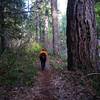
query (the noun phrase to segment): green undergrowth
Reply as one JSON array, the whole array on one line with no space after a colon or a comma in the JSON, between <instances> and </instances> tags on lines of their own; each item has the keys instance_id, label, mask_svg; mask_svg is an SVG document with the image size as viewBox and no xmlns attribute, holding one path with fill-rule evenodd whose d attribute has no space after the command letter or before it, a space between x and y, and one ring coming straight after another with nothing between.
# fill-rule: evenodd
<instances>
[{"instance_id":1,"label":"green undergrowth","mask_svg":"<svg viewBox=\"0 0 100 100\"><path fill-rule=\"evenodd\" d=\"M95 75L91 77L91 79L92 85L96 92L96 95L99 96L100 96L100 75Z\"/></svg>"},{"instance_id":2,"label":"green undergrowth","mask_svg":"<svg viewBox=\"0 0 100 100\"><path fill-rule=\"evenodd\" d=\"M26 48L26 52L28 53L32 52L30 53L39 53L42 47L39 43L33 42L29 44Z\"/></svg>"},{"instance_id":3,"label":"green undergrowth","mask_svg":"<svg viewBox=\"0 0 100 100\"><path fill-rule=\"evenodd\" d=\"M62 59L60 56L50 55L49 54L50 64L50 65L56 69L62 69L67 68L67 60L66 59Z\"/></svg>"},{"instance_id":4,"label":"green undergrowth","mask_svg":"<svg viewBox=\"0 0 100 100\"><path fill-rule=\"evenodd\" d=\"M29 86L33 84L35 80L34 81L36 74L37 76L37 70L35 64L36 63L34 63L37 58L37 56L35 56L35 53L38 53L40 49L41 48L37 48L39 47L35 45L34 47L29 47L29 46L23 49L13 50L9 49L5 50L1 57L0 58L0 85L27 85Z\"/></svg>"},{"instance_id":5,"label":"green undergrowth","mask_svg":"<svg viewBox=\"0 0 100 100\"><path fill-rule=\"evenodd\" d=\"M97 46L98 49L100 49L100 46Z\"/></svg>"}]
</instances>

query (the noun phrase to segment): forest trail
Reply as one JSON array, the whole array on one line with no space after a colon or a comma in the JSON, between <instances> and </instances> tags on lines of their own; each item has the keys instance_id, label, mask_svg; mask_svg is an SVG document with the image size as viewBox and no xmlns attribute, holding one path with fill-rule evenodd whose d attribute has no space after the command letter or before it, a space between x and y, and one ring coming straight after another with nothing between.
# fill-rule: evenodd
<instances>
[{"instance_id":1,"label":"forest trail","mask_svg":"<svg viewBox=\"0 0 100 100\"><path fill-rule=\"evenodd\" d=\"M9 96L9 100L94 100L92 95L87 87L83 85L81 85L79 79L80 75L77 74L73 72L74 73L67 71L63 73L59 73L54 69L50 67L50 68L43 71L39 70L38 75L37 74L35 85L34 83L33 87L23 87L12 89ZM62 79L65 77L66 77L66 79Z\"/></svg>"},{"instance_id":2,"label":"forest trail","mask_svg":"<svg viewBox=\"0 0 100 100\"><path fill-rule=\"evenodd\" d=\"M36 78L36 80L33 87L16 87L10 90L9 95L7 98L7 100L58 100L58 97L57 94L59 94L59 90L58 92L56 88L56 84L57 80L56 83L54 79L53 79L56 74L56 72L51 67L47 69L46 69L43 71L39 68L38 74ZM59 100L63 100L64 99L59 99ZM40 66L38 65L37 65L38 67Z\"/></svg>"},{"instance_id":3,"label":"forest trail","mask_svg":"<svg viewBox=\"0 0 100 100\"><path fill-rule=\"evenodd\" d=\"M37 83L36 83L39 89L38 92L39 90L39 94L36 94L35 98L33 99L36 100L58 100L56 96L55 95L55 84L53 84L53 78L54 74L53 70L49 69L47 69L43 71L39 71L37 79Z\"/></svg>"},{"instance_id":4,"label":"forest trail","mask_svg":"<svg viewBox=\"0 0 100 100\"><path fill-rule=\"evenodd\" d=\"M37 77L36 75L36 80L33 85L32 87L15 87L9 90L7 91L9 91L7 96L6 99L0 99L1 100L95 100L92 95L90 91L86 86L81 84L80 81L80 74L78 73L66 71L62 70L64 71L58 71L52 67L49 67L49 69L45 69L44 71L41 71L40 67L39 69ZM39 66L38 64L37 66Z\"/></svg>"}]
</instances>

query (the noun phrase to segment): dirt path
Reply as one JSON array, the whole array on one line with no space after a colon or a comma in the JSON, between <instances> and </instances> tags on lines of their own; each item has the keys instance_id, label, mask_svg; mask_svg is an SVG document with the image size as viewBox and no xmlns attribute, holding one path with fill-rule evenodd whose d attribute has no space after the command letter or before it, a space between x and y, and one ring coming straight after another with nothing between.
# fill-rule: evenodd
<instances>
[{"instance_id":1,"label":"dirt path","mask_svg":"<svg viewBox=\"0 0 100 100\"><path fill-rule=\"evenodd\" d=\"M39 91L38 89L39 93L35 95L38 95L36 96L35 96L34 100L57 100L57 97L53 94L55 94L55 87L53 83L52 85L53 75L54 75L53 71L49 69L50 70L40 71L39 72L37 80L37 83L36 84L38 85Z\"/></svg>"},{"instance_id":2,"label":"dirt path","mask_svg":"<svg viewBox=\"0 0 100 100\"><path fill-rule=\"evenodd\" d=\"M47 69L44 71L39 70L38 74L36 78L35 84L31 87L15 87L11 89L8 93L9 94L8 97L4 98L0 98L0 100L95 100L89 91L86 86L82 85L80 82L80 75L76 74L77 73L67 71L59 72L57 70L53 69L50 67L51 68Z\"/></svg>"},{"instance_id":3,"label":"dirt path","mask_svg":"<svg viewBox=\"0 0 100 100\"><path fill-rule=\"evenodd\" d=\"M37 80L34 85L33 87L24 87L16 88L11 91L10 98L9 100L94 100L93 97L87 88L87 87L81 85L79 79L80 76L75 74L76 73L69 72L67 71L63 73L59 73L55 70L50 68L50 69L43 71L40 70L38 73Z\"/></svg>"},{"instance_id":4,"label":"dirt path","mask_svg":"<svg viewBox=\"0 0 100 100\"><path fill-rule=\"evenodd\" d=\"M54 94L57 92L55 86L55 84L53 82L53 77L55 76L54 73L55 75L54 69L53 71L50 67L50 69L47 69L43 71L39 70L38 74L36 78L36 81L33 87L19 87L19 88L17 87L13 88L9 94L9 100L58 100L57 96Z\"/></svg>"}]
</instances>

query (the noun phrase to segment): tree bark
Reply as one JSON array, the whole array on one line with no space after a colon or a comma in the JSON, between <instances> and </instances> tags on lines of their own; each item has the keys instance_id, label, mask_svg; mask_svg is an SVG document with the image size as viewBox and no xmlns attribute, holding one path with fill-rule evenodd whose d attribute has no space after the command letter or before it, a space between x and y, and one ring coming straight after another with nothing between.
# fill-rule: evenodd
<instances>
[{"instance_id":1,"label":"tree bark","mask_svg":"<svg viewBox=\"0 0 100 100\"><path fill-rule=\"evenodd\" d=\"M45 16L45 48L48 49L48 16Z\"/></svg>"},{"instance_id":2,"label":"tree bark","mask_svg":"<svg viewBox=\"0 0 100 100\"><path fill-rule=\"evenodd\" d=\"M52 18L52 22L53 36L53 53L55 54L59 54L59 43L58 38L59 40L59 34L58 21L57 7L57 0L51 0L51 8Z\"/></svg>"},{"instance_id":3,"label":"tree bark","mask_svg":"<svg viewBox=\"0 0 100 100\"><path fill-rule=\"evenodd\" d=\"M4 8L2 4L3 4L3 1L1 0L0 7L0 12L1 10L0 17L1 18L0 21L1 22L0 25L1 23L0 27L1 25L0 30L1 34L0 32L1 36L0 34L1 40L1 54L4 52L5 48L5 42L4 29Z\"/></svg>"},{"instance_id":4,"label":"tree bark","mask_svg":"<svg viewBox=\"0 0 100 100\"><path fill-rule=\"evenodd\" d=\"M94 0L70 0L68 1L67 16L67 34L66 32L67 38L68 55L68 69L70 70L74 69L79 68L82 70L89 72L90 70L90 72L95 70L97 66L96 62L97 58L96 48L97 44L97 40L96 27L96 23L94 9Z\"/></svg>"},{"instance_id":5,"label":"tree bark","mask_svg":"<svg viewBox=\"0 0 100 100\"><path fill-rule=\"evenodd\" d=\"M39 31L40 33L39 29L40 30L39 26L40 22L40 17L39 10L40 6L39 8L39 1L41 0L37 0L35 3L37 4L35 5L37 10L35 22L36 24L36 37L35 38L37 42L40 42L40 36Z\"/></svg>"},{"instance_id":6,"label":"tree bark","mask_svg":"<svg viewBox=\"0 0 100 100\"><path fill-rule=\"evenodd\" d=\"M36 41L39 42L39 17L38 13L36 13L35 24L36 35L35 38Z\"/></svg>"}]
</instances>

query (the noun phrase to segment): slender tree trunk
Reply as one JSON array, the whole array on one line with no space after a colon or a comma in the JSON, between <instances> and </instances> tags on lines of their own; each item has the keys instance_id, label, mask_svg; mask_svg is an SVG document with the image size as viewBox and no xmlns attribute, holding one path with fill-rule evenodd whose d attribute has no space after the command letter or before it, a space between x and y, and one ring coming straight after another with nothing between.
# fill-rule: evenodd
<instances>
[{"instance_id":1,"label":"slender tree trunk","mask_svg":"<svg viewBox=\"0 0 100 100\"><path fill-rule=\"evenodd\" d=\"M97 39L96 28L96 24L94 10L94 0L69 0L68 2L67 19L67 39L68 55L68 69L70 70L75 68L79 68L81 69L90 72L88 71L93 71L95 70L97 65L96 64L96 57L97 59L96 51L97 41L96 37Z\"/></svg>"},{"instance_id":2,"label":"slender tree trunk","mask_svg":"<svg viewBox=\"0 0 100 100\"><path fill-rule=\"evenodd\" d=\"M4 52L5 48L5 40L4 36L1 36L1 54Z\"/></svg>"},{"instance_id":3,"label":"slender tree trunk","mask_svg":"<svg viewBox=\"0 0 100 100\"><path fill-rule=\"evenodd\" d=\"M40 25L39 23L40 31L40 42L42 42L42 31L41 28L42 28L41 24L42 26L41 21L41 17L40 20Z\"/></svg>"},{"instance_id":4,"label":"slender tree trunk","mask_svg":"<svg viewBox=\"0 0 100 100\"><path fill-rule=\"evenodd\" d=\"M37 30L38 38L38 42L40 42L40 26L39 28L40 20L40 16L38 11L37 22Z\"/></svg>"},{"instance_id":5,"label":"slender tree trunk","mask_svg":"<svg viewBox=\"0 0 100 100\"><path fill-rule=\"evenodd\" d=\"M40 35L40 41L43 46L44 46L45 40L45 33L44 28L41 27L44 27L44 22L41 18L40 27L40 32L41 30Z\"/></svg>"},{"instance_id":6,"label":"slender tree trunk","mask_svg":"<svg viewBox=\"0 0 100 100\"><path fill-rule=\"evenodd\" d=\"M59 33L58 29L59 31L58 26L58 21L57 8L57 0L51 0L51 6L52 18L52 22L53 26L52 24L53 34L53 53L55 54L59 54Z\"/></svg>"},{"instance_id":7,"label":"slender tree trunk","mask_svg":"<svg viewBox=\"0 0 100 100\"><path fill-rule=\"evenodd\" d=\"M36 37L35 38L38 43L40 39L39 40L40 36L39 31L40 33L39 29L39 26L40 22L39 24L40 20L39 9L39 4L40 0L36 0L35 4L36 2L36 5L35 5L38 12L36 12L36 19L35 17L36 21L35 19L36 27Z\"/></svg>"},{"instance_id":8,"label":"slender tree trunk","mask_svg":"<svg viewBox=\"0 0 100 100\"><path fill-rule=\"evenodd\" d=\"M39 17L39 13L36 13L36 16L35 20L36 18L35 23L35 29L36 27L35 31L36 29L36 34L35 39L38 43L40 39L39 40L40 36L39 31L40 33L39 29L40 31L39 24L40 24L39 21L40 23L39 19L40 21Z\"/></svg>"},{"instance_id":9,"label":"slender tree trunk","mask_svg":"<svg viewBox=\"0 0 100 100\"><path fill-rule=\"evenodd\" d=\"M45 16L45 48L48 49L48 16Z\"/></svg>"},{"instance_id":10,"label":"slender tree trunk","mask_svg":"<svg viewBox=\"0 0 100 100\"><path fill-rule=\"evenodd\" d=\"M5 48L5 42L4 29L4 8L2 4L4 2L1 0L0 9L1 13L0 14L0 21L1 19L0 23L1 21L0 25L1 23L0 31L1 33L0 34L1 34L0 38L1 36L1 54L4 52Z\"/></svg>"}]
</instances>

